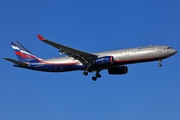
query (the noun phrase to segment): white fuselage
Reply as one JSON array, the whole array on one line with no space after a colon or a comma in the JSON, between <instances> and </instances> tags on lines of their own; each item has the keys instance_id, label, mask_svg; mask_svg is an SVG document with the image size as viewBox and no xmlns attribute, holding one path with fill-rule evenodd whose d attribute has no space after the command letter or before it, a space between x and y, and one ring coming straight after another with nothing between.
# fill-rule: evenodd
<instances>
[{"instance_id":1,"label":"white fuselage","mask_svg":"<svg viewBox=\"0 0 180 120\"><path fill-rule=\"evenodd\" d=\"M103 52L93 53L94 54L99 56L97 57L109 56L113 56L115 61L115 64L111 66L117 65L116 66L127 64L129 64L143 62L153 61L162 59L167 58L175 54L177 51L168 46L146 46L144 47L132 48L128 49L116 50ZM49 63L50 64L66 64L75 63L79 65L83 65L82 64L80 61L76 60L73 59L75 58L67 57L60 57L58 58L46 59L42 61ZM109 66L108 67L109 69Z\"/></svg>"}]
</instances>

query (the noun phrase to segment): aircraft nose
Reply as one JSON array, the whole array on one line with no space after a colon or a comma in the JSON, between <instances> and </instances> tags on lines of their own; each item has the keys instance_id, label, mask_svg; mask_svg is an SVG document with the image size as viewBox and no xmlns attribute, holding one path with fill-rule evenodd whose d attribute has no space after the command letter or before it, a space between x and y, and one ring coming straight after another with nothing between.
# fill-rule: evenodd
<instances>
[{"instance_id":1,"label":"aircraft nose","mask_svg":"<svg viewBox=\"0 0 180 120\"><path fill-rule=\"evenodd\" d=\"M177 53L178 51L174 49L173 48L172 53L173 55Z\"/></svg>"},{"instance_id":2,"label":"aircraft nose","mask_svg":"<svg viewBox=\"0 0 180 120\"><path fill-rule=\"evenodd\" d=\"M175 54L179 51L175 50Z\"/></svg>"}]
</instances>

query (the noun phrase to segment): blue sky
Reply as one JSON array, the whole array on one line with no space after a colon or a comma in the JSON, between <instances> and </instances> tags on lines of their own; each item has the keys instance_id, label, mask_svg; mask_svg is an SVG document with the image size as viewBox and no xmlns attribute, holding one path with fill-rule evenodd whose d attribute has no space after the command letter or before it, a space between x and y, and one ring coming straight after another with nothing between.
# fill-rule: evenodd
<instances>
[{"instance_id":1,"label":"blue sky","mask_svg":"<svg viewBox=\"0 0 180 120\"><path fill-rule=\"evenodd\" d=\"M108 75L107 71L102 71L102 78L95 82L91 80L92 74L86 77L82 75L81 71L76 72L58 73L47 73L27 70L25 69L14 68L11 63L1 59L0 100L0 119L3 120L58 120L70 120L74 119L83 120L111 120L180 120L180 76L179 71L180 67L179 62L180 60L179 53L174 56L163 61L163 67L160 68L157 66L158 62L154 62L129 65L129 73L121 76L116 76ZM10 41L19 41L34 54L41 58L59 57L59 51L45 44L37 39L36 35L40 34L49 39L65 45L89 52L94 52L150 45L169 45L178 50L180 49L179 41L180 39L180 1L176 0L136 0L116 0L111 1L105 0L48 0L33 0L29 1L17 0L0 0L0 16L0 36L1 40L0 49L0 54L1 58L6 57L17 59L10 45Z\"/></svg>"}]
</instances>

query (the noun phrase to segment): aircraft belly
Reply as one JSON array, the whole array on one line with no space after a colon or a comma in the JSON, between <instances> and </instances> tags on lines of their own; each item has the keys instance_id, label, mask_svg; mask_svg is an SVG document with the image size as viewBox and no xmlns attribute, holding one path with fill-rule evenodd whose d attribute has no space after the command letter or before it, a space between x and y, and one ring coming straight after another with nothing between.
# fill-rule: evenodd
<instances>
[{"instance_id":1,"label":"aircraft belly","mask_svg":"<svg viewBox=\"0 0 180 120\"><path fill-rule=\"evenodd\" d=\"M38 71L53 72L63 72L77 70L84 70L85 68L85 66L81 65L61 65L55 64L57 65L49 64L40 64L42 65L38 64L40 65L36 64L32 64L34 65L30 64L32 65L28 66L28 69L37 70Z\"/></svg>"}]
</instances>

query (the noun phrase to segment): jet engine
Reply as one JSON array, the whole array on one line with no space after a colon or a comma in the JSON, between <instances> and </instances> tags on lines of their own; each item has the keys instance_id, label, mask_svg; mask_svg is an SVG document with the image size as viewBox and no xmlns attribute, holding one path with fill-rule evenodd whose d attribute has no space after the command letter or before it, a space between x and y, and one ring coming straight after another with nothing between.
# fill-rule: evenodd
<instances>
[{"instance_id":1,"label":"jet engine","mask_svg":"<svg viewBox=\"0 0 180 120\"><path fill-rule=\"evenodd\" d=\"M128 73L128 67L126 66L119 66L121 67L112 68L108 69L108 73L111 74L124 74Z\"/></svg>"},{"instance_id":2,"label":"jet engine","mask_svg":"<svg viewBox=\"0 0 180 120\"><path fill-rule=\"evenodd\" d=\"M93 63L95 64L93 65L112 65L114 63L114 59L113 56L103 56L105 57L100 57L95 59Z\"/></svg>"}]
</instances>

